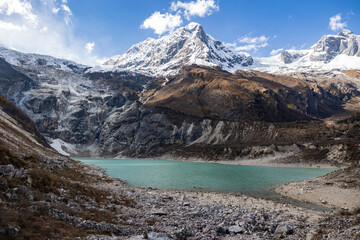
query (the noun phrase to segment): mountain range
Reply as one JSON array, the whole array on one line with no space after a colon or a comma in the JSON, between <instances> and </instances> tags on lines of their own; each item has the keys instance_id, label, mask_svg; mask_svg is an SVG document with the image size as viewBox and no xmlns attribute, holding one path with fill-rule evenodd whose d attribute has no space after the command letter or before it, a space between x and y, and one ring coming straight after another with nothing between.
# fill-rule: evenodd
<instances>
[{"instance_id":1,"label":"mountain range","mask_svg":"<svg viewBox=\"0 0 360 240\"><path fill-rule=\"evenodd\" d=\"M355 34L348 30L343 30L336 35L325 35L316 43L308 49L304 50L286 50L275 56L264 58L253 58L248 53L237 52L221 42L216 40L204 31L203 27L197 23L190 23L190 24L158 39L149 38L142 42L134 45L127 52L122 55L118 55L110 58L100 67L94 68L97 70L130 71L152 76L164 76L177 74L182 67L194 64L206 66L217 66L224 70L232 72L241 69L256 70L275 73L294 72L318 70L330 70L338 68L344 69L357 69L360 65L360 36Z\"/></svg>"},{"instance_id":2,"label":"mountain range","mask_svg":"<svg viewBox=\"0 0 360 240\"><path fill-rule=\"evenodd\" d=\"M330 138L333 134L323 125L318 126L317 121L340 114L348 114L352 112L360 94L358 81L360 65L356 65L359 58L359 36L345 29L337 35L326 35L309 50L287 50L276 56L264 59L252 58L249 54L237 52L206 34L202 26L196 23L192 23L158 39L148 39L130 48L125 54L112 57L101 66L93 67L83 65L70 61L37 54L27 54L0 47L0 94L14 103L30 116L41 133L45 135L51 145L64 155L132 157L170 155L179 157L232 158L249 155L248 148L254 145L265 146L271 144L278 146L303 145L310 139L318 139L326 136ZM343 58L351 59L355 70L348 70L352 65L344 66ZM304 122L299 125L292 124L299 121ZM307 132L316 125L316 130Z\"/></svg>"}]
</instances>

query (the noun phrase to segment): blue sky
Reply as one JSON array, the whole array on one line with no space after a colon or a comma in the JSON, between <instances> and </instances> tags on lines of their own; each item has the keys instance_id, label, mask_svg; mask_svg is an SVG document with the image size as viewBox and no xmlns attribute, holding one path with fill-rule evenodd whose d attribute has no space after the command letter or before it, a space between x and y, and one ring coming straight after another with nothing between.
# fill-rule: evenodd
<instances>
[{"instance_id":1,"label":"blue sky","mask_svg":"<svg viewBox=\"0 0 360 240\"><path fill-rule=\"evenodd\" d=\"M130 46L144 40L149 37L161 37L155 31L167 34L167 30L173 30L190 22L197 22L203 25L205 31L218 40L229 43L240 51L245 51L254 56L269 56L272 50L293 48L300 49L309 47L321 38L325 34L336 34L343 28L349 29L360 35L360 0L291 0L183 0L179 1L151 0L2 0L6 3L0 3L0 44L22 51L43 53L83 61L87 63L115 55L124 53ZM152 16L156 11L159 16L165 17L174 16L173 25L162 30L154 25L163 23L153 21L146 25L144 21ZM31 41L18 41L19 36L24 36ZM328 24L333 16L333 25ZM207 7L202 13L200 7ZM32 26L28 23L34 19ZM10 6L16 9L11 11Z\"/></svg>"}]
</instances>

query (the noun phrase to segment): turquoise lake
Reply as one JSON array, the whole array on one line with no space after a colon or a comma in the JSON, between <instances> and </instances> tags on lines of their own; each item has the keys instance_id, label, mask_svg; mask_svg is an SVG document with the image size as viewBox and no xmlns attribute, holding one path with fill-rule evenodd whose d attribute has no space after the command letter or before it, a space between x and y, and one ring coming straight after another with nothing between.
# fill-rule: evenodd
<instances>
[{"instance_id":1,"label":"turquoise lake","mask_svg":"<svg viewBox=\"0 0 360 240\"><path fill-rule=\"evenodd\" d=\"M238 192L257 197L274 198L279 196L270 190L278 184L302 180L322 176L336 169L312 168L269 167L251 166L241 166L227 165L212 163L207 163L176 161L141 159L83 159L75 159L82 162L95 165L105 169L110 176L126 181L132 186L143 187L153 187L161 189L196 190L203 190L223 192Z\"/></svg>"}]
</instances>

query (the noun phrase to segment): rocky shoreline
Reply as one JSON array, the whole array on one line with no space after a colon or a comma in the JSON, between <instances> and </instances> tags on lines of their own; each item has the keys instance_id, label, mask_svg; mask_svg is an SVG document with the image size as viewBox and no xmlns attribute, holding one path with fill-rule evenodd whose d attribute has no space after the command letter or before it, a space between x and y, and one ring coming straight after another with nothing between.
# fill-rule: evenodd
<instances>
[{"instance_id":1,"label":"rocky shoreline","mask_svg":"<svg viewBox=\"0 0 360 240\"><path fill-rule=\"evenodd\" d=\"M339 208L329 212L323 212L265 199L250 197L242 194L195 191L185 191L163 190L152 188L145 189L128 186L122 182L115 181L107 184L95 184L94 187L112 192L114 194L122 194L129 198L133 198L143 207L139 209L135 208L128 212L119 214L122 217L126 216L126 223L136 223L138 235L126 239L143 239L144 235L152 236L152 239L275 239L279 238L292 239L315 239L322 230L320 226L330 224L326 219L330 216L335 216L339 214ZM332 239L346 239L348 233L341 232L331 233ZM354 216L347 221L351 224L360 221L360 215ZM91 236L91 239L124 239L119 238ZM359 234L360 227L355 227L350 234Z\"/></svg>"},{"instance_id":2,"label":"rocky shoreline","mask_svg":"<svg viewBox=\"0 0 360 240\"><path fill-rule=\"evenodd\" d=\"M13 167L4 172L1 177L7 179L2 181L1 187L5 190L1 202L2 212L20 211L24 214L34 217L39 214L49 222L61 223L70 228L77 229L70 236L63 232L61 239L184 239L316 239L320 236L331 236L331 239L353 239L359 236L359 230L360 214L354 210L347 211L335 209L329 212L317 211L284 203L232 193L225 193L198 191L187 191L161 190L153 188L140 188L128 186L125 182L110 177L100 168L63 158L61 164L52 164L52 170L45 168L52 173L57 168L65 169L67 165L76 170L72 175L81 175L80 179L69 176L67 172L57 174L63 180L68 179L72 185L64 185L60 188L47 191L39 198L34 176L23 185L13 185L17 180L26 178L30 172ZM9 221L7 225L1 224L0 233L11 239L25 239L22 234L27 230L29 223L13 222ZM334 223L342 223L342 228L334 230ZM17 205L24 204L22 199L27 199L26 208Z\"/></svg>"}]
</instances>

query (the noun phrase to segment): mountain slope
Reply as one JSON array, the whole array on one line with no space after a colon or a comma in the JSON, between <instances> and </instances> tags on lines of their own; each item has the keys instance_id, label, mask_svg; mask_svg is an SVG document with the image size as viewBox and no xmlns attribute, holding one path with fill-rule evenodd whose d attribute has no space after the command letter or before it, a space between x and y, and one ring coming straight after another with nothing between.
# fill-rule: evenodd
<instances>
[{"instance_id":1,"label":"mountain slope","mask_svg":"<svg viewBox=\"0 0 360 240\"><path fill-rule=\"evenodd\" d=\"M131 71L151 75L167 75L176 74L182 66L195 64L209 66L219 66L226 70L233 69L237 69L244 66L248 66L252 65L253 61L252 57L245 53L240 54L232 50L219 41L216 40L205 32L200 24L195 23L191 23L185 27L180 28L168 35L157 39L150 38L130 48L125 54L112 57L103 65L121 71Z\"/></svg>"},{"instance_id":2,"label":"mountain slope","mask_svg":"<svg viewBox=\"0 0 360 240\"><path fill-rule=\"evenodd\" d=\"M301 80L293 78L253 72L238 71L234 74L206 67L192 66L188 66L182 70L178 76L173 81L150 96L145 106L169 109L199 118L240 121L288 122L302 120L309 120L315 117L322 117L331 115L336 109L340 109L342 100L335 96L325 94L325 90L318 85Z\"/></svg>"}]
</instances>

